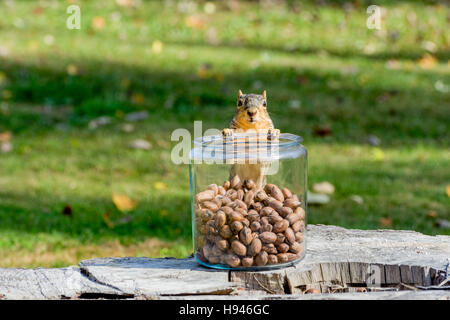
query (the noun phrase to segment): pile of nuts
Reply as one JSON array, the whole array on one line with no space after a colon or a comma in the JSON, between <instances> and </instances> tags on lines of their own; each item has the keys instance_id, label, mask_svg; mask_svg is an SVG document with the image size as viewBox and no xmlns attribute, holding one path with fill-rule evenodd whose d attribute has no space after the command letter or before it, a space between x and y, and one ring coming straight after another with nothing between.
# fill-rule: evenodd
<instances>
[{"instance_id":1,"label":"pile of nuts","mask_svg":"<svg viewBox=\"0 0 450 320\"><path fill-rule=\"evenodd\" d=\"M207 263L214 264L226 264L232 267L243 267L260 266L286 263L300 258L304 252L305 212L297 196L286 188L281 189L273 184L266 184L263 189L257 189L256 184L251 180L242 180L236 175L230 181L226 180L222 187L213 184L195 196L195 206L196 240L197 258Z\"/></svg>"}]
</instances>

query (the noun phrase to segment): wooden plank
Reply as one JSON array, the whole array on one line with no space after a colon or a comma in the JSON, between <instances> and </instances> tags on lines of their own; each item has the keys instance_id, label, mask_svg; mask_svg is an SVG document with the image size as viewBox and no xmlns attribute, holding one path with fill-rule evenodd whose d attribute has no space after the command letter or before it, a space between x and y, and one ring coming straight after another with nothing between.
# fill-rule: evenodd
<instances>
[{"instance_id":1,"label":"wooden plank","mask_svg":"<svg viewBox=\"0 0 450 320\"><path fill-rule=\"evenodd\" d=\"M179 259L170 258L162 259L140 258L106 258L83 261L80 263L80 267L92 280L118 289L125 293L140 296L181 295L206 294L229 294L235 289L235 285L228 280L228 272L218 270L208 269L199 265L193 258Z\"/></svg>"},{"instance_id":2,"label":"wooden plank","mask_svg":"<svg viewBox=\"0 0 450 320\"><path fill-rule=\"evenodd\" d=\"M288 268L260 272L244 271L221 271L202 267L191 257L183 259L166 258L162 259L140 258L107 258L82 261L79 268L43 269L0 269L0 297L8 299L46 299L99 297L158 298L168 296L191 297L195 295L213 295L224 296L248 294L263 295L283 294L289 297L297 297L309 288L316 288L323 292L347 291L350 295L360 286L366 286L377 272L376 282L367 289L371 291L384 290L385 285L411 288L399 284L427 286L437 285L445 279L447 266L450 255L450 236L429 236L411 231L377 230L353 230L332 226L308 225L307 254L303 260ZM396 297L405 295L382 292L378 297Z\"/></svg>"},{"instance_id":3,"label":"wooden plank","mask_svg":"<svg viewBox=\"0 0 450 320\"><path fill-rule=\"evenodd\" d=\"M348 285L367 285L367 280L372 279L371 274L378 270L375 287L387 284L392 285L401 283L422 285L426 283L431 283L431 274L429 270L442 271L445 267L447 259L450 255L450 236L429 236L411 231L377 230L351 230L333 226L311 225L308 228L308 245L306 257L294 267L285 269L286 280L288 291L293 293L301 291L309 285L325 282L344 287ZM235 278L239 283L239 276ZM246 279L251 278L248 274Z\"/></svg>"},{"instance_id":4,"label":"wooden plank","mask_svg":"<svg viewBox=\"0 0 450 320\"><path fill-rule=\"evenodd\" d=\"M398 265L386 265L384 266L385 272L385 278L386 276L385 282L386 284L390 284L390 285L394 284L398 284L402 282L401 277L401 273L400 266Z\"/></svg>"},{"instance_id":5,"label":"wooden plank","mask_svg":"<svg viewBox=\"0 0 450 320\"><path fill-rule=\"evenodd\" d=\"M78 298L84 295L90 295L108 297L116 296L117 297L126 297L126 294L115 288L107 286L91 281L81 273L79 269L74 267L68 268L46 269L0 269L0 296L4 299L57 299Z\"/></svg>"}]
</instances>

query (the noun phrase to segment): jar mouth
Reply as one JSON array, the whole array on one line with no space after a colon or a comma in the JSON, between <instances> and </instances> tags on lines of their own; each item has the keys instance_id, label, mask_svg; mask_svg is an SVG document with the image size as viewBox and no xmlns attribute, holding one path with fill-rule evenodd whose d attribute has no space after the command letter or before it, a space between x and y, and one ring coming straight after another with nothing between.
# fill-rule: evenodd
<instances>
[{"instance_id":1,"label":"jar mouth","mask_svg":"<svg viewBox=\"0 0 450 320\"><path fill-rule=\"evenodd\" d=\"M288 133L283 133L279 135L278 139L271 139L267 133L249 132L242 133L235 133L230 137L226 137L219 135L204 136L194 139L194 146L197 147L212 149L222 149L226 144L239 145L253 145L264 144L279 148L281 149L288 148L298 145L303 141L303 137Z\"/></svg>"}]
</instances>

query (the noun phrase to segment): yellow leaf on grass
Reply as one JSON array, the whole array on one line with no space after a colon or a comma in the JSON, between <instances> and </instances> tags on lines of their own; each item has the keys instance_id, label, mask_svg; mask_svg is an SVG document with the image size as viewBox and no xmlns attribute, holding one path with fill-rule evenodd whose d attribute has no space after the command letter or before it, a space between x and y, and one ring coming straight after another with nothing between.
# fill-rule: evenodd
<instances>
[{"instance_id":1,"label":"yellow leaf on grass","mask_svg":"<svg viewBox=\"0 0 450 320\"><path fill-rule=\"evenodd\" d=\"M186 18L185 21L186 26L192 28L197 29L201 29L205 28L206 24L206 23L204 20L197 16L191 15Z\"/></svg>"},{"instance_id":2,"label":"yellow leaf on grass","mask_svg":"<svg viewBox=\"0 0 450 320\"><path fill-rule=\"evenodd\" d=\"M450 196L450 185L447 185L446 188L446 193L449 198Z\"/></svg>"},{"instance_id":3,"label":"yellow leaf on grass","mask_svg":"<svg viewBox=\"0 0 450 320\"><path fill-rule=\"evenodd\" d=\"M132 6L133 2L132 0L116 0L117 5L121 6L126 7Z\"/></svg>"},{"instance_id":4,"label":"yellow leaf on grass","mask_svg":"<svg viewBox=\"0 0 450 320\"><path fill-rule=\"evenodd\" d=\"M163 43L159 40L155 40L154 42L153 40L152 47L152 52L155 54L160 54L162 52L163 48Z\"/></svg>"},{"instance_id":5,"label":"yellow leaf on grass","mask_svg":"<svg viewBox=\"0 0 450 320\"><path fill-rule=\"evenodd\" d=\"M102 216L103 219L105 223L110 229L114 228L114 225L110 219L109 212L105 212Z\"/></svg>"},{"instance_id":6,"label":"yellow leaf on grass","mask_svg":"<svg viewBox=\"0 0 450 320\"><path fill-rule=\"evenodd\" d=\"M145 98L143 94L139 93L134 93L131 97L131 101L135 104L140 105L144 103L145 102Z\"/></svg>"},{"instance_id":7,"label":"yellow leaf on grass","mask_svg":"<svg viewBox=\"0 0 450 320\"><path fill-rule=\"evenodd\" d=\"M167 189L167 185L163 182L155 182L154 184L154 188L157 190L163 190Z\"/></svg>"},{"instance_id":8,"label":"yellow leaf on grass","mask_svg":"<svg viewBox=\"0 0 450 320\"><path fill-rule=\"evenodd\" d=\"M428 69L433 67L438 63L437 59L433 56L427 53L419 59L418 64L421 68Z\"/></svg>"},{"instance_id":9,"label":"yellow leaf on grass","mask_svg":"<svg viewBox=\"0 0 450 320\"><path fill-rule=\"evenodd\" d=\"M3 132L0 132L0 142L8 142L10 141L12 136L11 132L7 131Z\"/></svg>"},{"instance_id":10,"label":"yellow leaf on grass","mask_svg":"<svg viewBox=\"0 0 450 320\"><path fill-rule=\"evenodd\" d=\"M100 16L97 16L93 18L92 23L92 27L97 30L104 28L105 24L105 20L104 18Z\"/></svg>"},{"instance_id":11,"label":"yellow leaf on grass","mask_svg":"<svg viewBox=\"0 0 450 320\"><path fill-rule=\"evenodd\" d=\"M378 148L373 148L372 151L372 159L376 161L383 161L385 157L385 154L382 149Z\"/></svg>"},{"instance_id":12,"label":"yellow leaf on grass","mask_svg":"<svg viewBox=\"0 0 450 320\"><path fill-rule=\"evenodd\" d=\"M136 201L131 200L127 195L121 195L114 193L113 194L112 199L117 209L123 212L132 210L137 206L138 202Z\"/></svg>"},{"instance_id":13,"label":"yellow leaf on grass","mask_svg":"<svg viewBox=\"0 0 450 320\"><path fill-rule=\"evenodd\" d=\"M67 69L67 74L73 76L78 74L78 68L77 66L73 64L69 64L66 69Z\"/></svg>"},{"instance_id":14,"label":"yellow leaf on grass","mask_svg":"<svg viewBox=\"0 0 450 320\"><path fill-rule=\"evenodd\" d=\"M392 227L392 220L391 218L381 217L379 220L380 225L383 227Z\"/></svg>"}]
</instances>

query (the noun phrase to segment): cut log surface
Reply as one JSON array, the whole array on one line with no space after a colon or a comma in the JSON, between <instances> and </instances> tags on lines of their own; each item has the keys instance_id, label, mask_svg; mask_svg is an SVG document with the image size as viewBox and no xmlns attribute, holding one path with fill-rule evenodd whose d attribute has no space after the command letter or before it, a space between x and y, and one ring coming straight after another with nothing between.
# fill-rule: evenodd
<instances>
[{"instance_id":1,"label":"cut log surface","mask_svg":"<svg viewBox=\"0 0 450 320\"><path fill-rule=\"evenodd\" d=\"M349 299L450 299L450 283L444 283L449 278L450 236L429 236L411 231L377 230L355 230L332 226L309 225L307 233L307 255L303 260L288 268L264 271L232 271L208 269L197 264L191 256L184 259L164 258L160 259L144 258L102 258L82 261L78 267L51 269L0 269L0 299L85 299L108 298L161 299ZM322 294L304 294L313 291Z\"/></svg>"}]
</instances>

